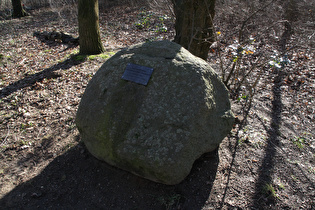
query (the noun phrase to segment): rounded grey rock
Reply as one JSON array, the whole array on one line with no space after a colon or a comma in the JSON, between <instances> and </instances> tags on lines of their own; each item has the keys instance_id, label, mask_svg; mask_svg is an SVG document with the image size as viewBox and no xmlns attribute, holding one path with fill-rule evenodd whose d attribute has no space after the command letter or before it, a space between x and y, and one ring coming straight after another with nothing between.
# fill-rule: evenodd
<instances>
[{"instance_id":1,"label":"rounded grey rock","mask_svg":"<svg viewBox=\"0 0 315 210\"><path fill-rule=\"evenodd\" d=\"M207 62L193 55L176 43L168 41L158 41L139 44L121 50L103 64L90 81L81 100L76 118L76 123L82 139L90 153L97 158L115 166L151 180L169 185L181 182L189 173L195 160L205 153L215 150L230 131L234 121L234 116L231 110L227 89ZM154 69L150 79L146 86L121 79L128 63L149 67Z\"/></svg>"}]
</instances>

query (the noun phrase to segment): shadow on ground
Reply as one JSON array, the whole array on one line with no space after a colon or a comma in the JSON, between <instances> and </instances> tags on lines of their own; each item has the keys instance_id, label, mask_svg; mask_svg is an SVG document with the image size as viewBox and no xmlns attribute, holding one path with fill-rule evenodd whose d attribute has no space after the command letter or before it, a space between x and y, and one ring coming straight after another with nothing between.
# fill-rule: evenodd
<instances>
[{"instance_id":1,"label":"shadow on ground","mask_svg":"<svg viewBox=\"0 0 315 210\"><path fill-rule=\"evenodd\" d=\"M45 31L44 32L36 31L33 34L33 36L37 38L40 41L50 47L52 47L58 45L67 45L67 48L64 50L63 51L77 47L79 44L79 37L75 38L71 35L66 33L53 31L49 32Z\"/></svg>"},{"instance_id":2,"label":"shadow on ground","mask_svg":"<svg viewBox=\"0 0 315 210\"><path fill-rule=\"evenodd\" d=\"M29 87L33 85L37 82L40 82L46 78L46 79L55 78L61 77L61 75L54 72L60 69L65 70L69 69L70 68L83 62L85 61L83 60L75 60L71 58L68 58L68 59L53 66L36 73L35 74L27 75L22 79L8 85L0 90L0 99L1 99L10 95L15 92L24 88Z\"/></svg>"},{"instance_id":3,"label":"shadow on ground","mask_svg":"<svg viewBox=\"0 0 315 210\"><path fill-rule=\"evenodd\" d=\"M205 204L209 196L215 178L218 165L218 154L217 150L211 153L206 154L196 161L190 174L182 183L173 186L169 186L152 182L113 167L92 157L87 151L82 143L79 144L55 159L37 176L30 180L18 186L6 195L0 201L0 206L5 209L201 209Z\"/></svg>"},{"instance_id":4,"label":"shadow on ground","mask_svg":"<svg viewBox=\"0 0 315 210\"><path fill-rule=\"evenodd\" d=\"M256 188L254 198L254 202L253 207L260 208L260 201L264 196L264 194L268 196L267 203L275 203L276 196L272 194L271 189L267 190L268 186L272 186L273 181L272 180L272 175L274 170L275 164L275 157L277 152L276 148L280 143L279 137L280 139L281 112L282 114L281 86L284 75L280 70L275 78L274 83L272 90L273 94L272 109L271 115L272 119L269 130L266 126L265 128L267 131L269 137L268 139L264 158L263 159L262 164L259 169L259 175L258 180L255 187Z\"/></svg>"}]
</instances>

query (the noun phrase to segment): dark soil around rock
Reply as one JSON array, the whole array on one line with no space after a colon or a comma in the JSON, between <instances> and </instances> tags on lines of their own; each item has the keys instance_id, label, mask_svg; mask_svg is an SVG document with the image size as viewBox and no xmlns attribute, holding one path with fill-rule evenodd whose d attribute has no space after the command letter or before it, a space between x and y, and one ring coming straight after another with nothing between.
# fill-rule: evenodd
<instances>
[{"instance_id":1,"label":"dark soil around rock","mask_svg":"<svg viewBox=\"0 0 315 210\"><path fill-rule=\"evenodd\" d=\"M69 43L63 43L56 40L45 40L33 36L34 32L43 32L62 31L74 37L78 37L76 16L66 17L49 9L35 10L31 16L19 19L0 20L0 198L0 209L269 209L315 209L315 126L314 91L315 68L312 30L307 25L301 37L297 31L291 38L287 45L294 48L288 53L291 64L280 68L273 67L265 68L257 85L251 103L246 94L231 92L232 108L237 118L233 129L215 152L205 154L196 161L189 176L180 184L172 186L163 185L152 182L115 168L94 158L86 149L80 138L74 123L77 108L87 84L97 70L107 59L121 48L144 41L167 39L172 40L174 36L173 19L161 13L130 7L115 7L101 13L102 42L107 52L98 56L77 56L79 46ZM221 41L223 51L220 55L216 49L211 50L208 61L219 71L219 55L227 62L230 60L228 46L234 42L227 38ZM218 12L216 26L223 35L229 27L220 22L220 12ZM143 20L143 15L152 18L149 26ZM276 41L273 45L269 42L270 49L279 48ZM306 42L301 46L301 39Z\"/></svg>"}]
</instances>

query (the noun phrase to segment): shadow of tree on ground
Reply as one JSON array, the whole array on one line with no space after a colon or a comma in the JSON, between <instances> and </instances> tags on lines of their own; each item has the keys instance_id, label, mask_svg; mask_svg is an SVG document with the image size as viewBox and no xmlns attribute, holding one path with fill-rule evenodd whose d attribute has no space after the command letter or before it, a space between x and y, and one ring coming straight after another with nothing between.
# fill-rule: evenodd
<instances>
[{"instance_id":1,"label":"shadow of tree on ground","mask_svg":"<svg viewBox=\"0 0 315 210\"><path fill-rule=\"evenodd\" d=\"M279 71L275 78L274 83L272 90L273 96L271 118L272 116L270 127L267 131L269 137L267 141L267 147L266 145L265 155L262 161L262 163L258 171L259 172L258 177L255 188L255 193L253 199L253 208L261 208L261 199L267 197L267 201L266 206L269 203L274 203L276 197L273 195L267 195L273 193L266 189L267 185L272 186L273 181L272 176L275 164L274 159L276 155L277 151L276 147L279 146L280 142L279 138L280 134L281 116L282 110L281 91L281 87L282 81L285 75L283 71Z\"/></svg>"},{"instance_id":2,"label":"shadow of tree on ground","mask_svg":"<svg viewBox=\"0 0 315 210\"><path fill-rule=\"evenodd\" d=\"M46 78L46 79L62 77L54 72L60 69L66 70L69 69L73 66L77 65L85 61L83 60L75 60L71 58L68 58L68 59L53 66L45 69L40 72L31 75L27 75L26 77L11 84L7 86L2 88L0 91L0 99L1 99L8 96L13 93L24 88L29 87L33 85L37 82L40 82Z\"/></svg>"},{"instance_id":3,"label":"shadow of tree on ground","mask_svg":"<svg viewBox=\"0 0 315 210\"><path fill-rule=\"evenodd\" d=\"M172 208L181 209L201 209L204 205L208 198L216 175L218 164L218 151L207 153L196 161L190 174L184 181L177 185L171 186L155 183L131 174L132 173L117 169L107 164L96 159L89 154L82 143L79 144L53 160L39 175L28 181L18 186L6 195L0 201L0 206L5 209L18 209L22 207L25 209L128 209L146 209L148 206L151 209L168 209Z\"/></svg>"}]
</instances>

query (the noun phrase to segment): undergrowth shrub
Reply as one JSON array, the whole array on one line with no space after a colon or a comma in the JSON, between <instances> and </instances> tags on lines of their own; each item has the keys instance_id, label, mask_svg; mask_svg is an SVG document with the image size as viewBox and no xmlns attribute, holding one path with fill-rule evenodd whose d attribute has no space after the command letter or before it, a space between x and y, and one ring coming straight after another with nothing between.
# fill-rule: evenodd
<instances>
[{"instance_id":1,"label":"undergrowth shrub","mask_svg":"<svg viewBox=\"0 0 315 210\"><path fill-rule=\"evenodd\" d=\"M314 12L309 8L314 8L315 3L308 1L302 1L292 0L288 1L272 0L268 1L236 0L218 0L216 6L216 14L214 22L216 41L212 48L209 60L216 59L219 55L220 65L220 73L223 81L229 89L234 99L251 101L255 94L256 88L262 77L272 71L287 71L290 64L290 57L296 47L290 39L293 34L297 36L296 32L305 31L306 25L308 21L313 19ZM308 49L307 43L300 43ZM305 37L300 40L309 40ZM309 30L307 35L312 35ZM302 13L302 11L308 11L308 13ZM305 33L300 35L307 36Z\"/></svg>"}]
</instances>

